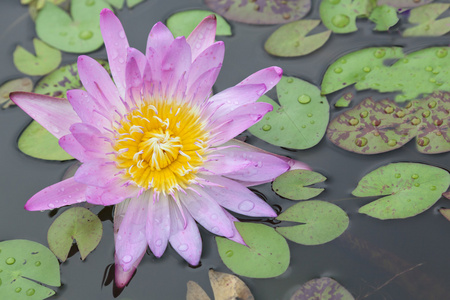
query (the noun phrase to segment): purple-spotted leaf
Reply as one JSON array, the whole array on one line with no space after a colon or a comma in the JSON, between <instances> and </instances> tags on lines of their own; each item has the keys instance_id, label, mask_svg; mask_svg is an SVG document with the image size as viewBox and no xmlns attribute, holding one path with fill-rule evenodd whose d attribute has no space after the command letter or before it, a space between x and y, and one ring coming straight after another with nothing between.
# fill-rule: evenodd
<instances>
[{"instance_id":1,"label":"purple-spotted leaf","mask_svg":"<svg viewBox=\"0 0 450 300\"><path fill-rule=\"evenodd\" d=\"M215 0L204 0L210 9L230 20L252 24L278 24L291 22L302 18L311 10L311 0L298 0L282 1L260 0L251 1L243 0L231 0L227 1Z\"/></svg>"},{"instance_id":2,"label":"purple-spotted leaf","mask_svg":"<svg viewBox=\"0 0 450 300\"><path fill-rule=\"evenodd\" d=\"M5 83L0 86L0 104L3 110L15 104L10 100L9 95L12 92L18 91L27 92L31 92L33 88L33 83L30 78L26 77L22 78L11 80Z\"/></svg>"},{"instance_id":3,"label":"purple-spotted leaf","mask_svg":"<svg viewBox=\"0 0 450 300\"><path fill-rule=\"evenodd\" d=\"M335 104L335 107L348 107L350 103L353 99L354 98L354 94L350 92L349 93L345 93L342 97L337 100Z\"/></svg>"},{"instance_id":4,"label":"purple-spotted leaf","mask_svg":"<svg viewBox=\"0 0 450 300\"><path fill-rule=\"evenodd\" d=\"M374 8L372 12L369 17L369 21L370 20L376 24L375 30L378 31L386 31L391 27L398 23L399 19L397 15L397 11L394 7L387 5L382 5Z\"/></svg>"},{"instance_id":5,"label":"purple-spotted leaf","mask_svg":"<svg viewBox=\"0 0 450 300\"><path fill-rule=\"evenodd\" d=\"M296 149L307 149L312 147L319 143L325 133L329 118L329 104L325 97L320 95L319 89L315 86L307 82L297 78L283 76L277 86L277 94L280 105L266 96L261 97L258 101L269 103L273 105L274 110L266 114L264 118L256 124L249 128L250 132L257 137L273 145Z\"/></svg>"},{"instance_id":6,"label":"purple-spotted leaf","mask_svg":"<svg viewBox=\"0 0 450 300\"><path fill-rule=\"evenodd\" d=\"M418 24L415 26L407 29L403 32L403 36L440 36L445 34L450 31L450 27L448 25L450 22L450 17L435 20L450 7L450 4L442 3L434 3L415 8L410 11L409 22L413 24Z\"/></svg>"},{"instance_id":7,"label":"purple-spotted leaf","mask_svg":"<svg viewBox=\"0 0 450 300\"><path fill-rule=\"evenodd\" d=\"M394 103L388 100L384 100L377 102L368 97L352 109L341 114L331 121L328 127L327 133L327 137L337 146L352 152L363 154L375 154L390 151L399 148L415 137L417 133L417 125L415 125L415 108L405 109L399 107Z\"/></svg>"},{"instance_id":8,"label":"purple-spotted leaf","mask_svg":"<svg viewBox=\"0 0 450 300\"><path fill-rule=\"evenodd\" d=\"M292 296L289 300L354 300L354 297L343 287L339 283L332 279L327 277L324 277L311 280L302 285Z\"/></svg>"},{"instance_id":9,"label":"purple-spotted leaf","mask_svg":"<svg viewBox=\"0 0 450 300\"><path fill-rule=\"evenodd\" d=\"M298 21L292 22L282 26L270 35L264 46L265 50L272 55L284 57L293 57L306 55L314 51L323 46L328 39L332 31L325 31L314 35L306 36L306 35L320 24L320 20L300 20Z\"/></svg>"},{"instance_id":10,"label":"purple-spotted leaf","mask_svg":"<svg viewBox=\"0 0 450 300\"><path fill-rule=\"evenodd\" d=\"M321 87L322 91L322 94L328 94L344 88L362 80L372 71L383 67L384 60L404 57L402 50L402 48L396 47L384 48L367 48L350 53L343 56L329 66L323 78Z\"/></svg>"},{"instance_id":11,"label":"purple-spotted leaf","mask_svg":"<svg viewBox=\"0 0 450 300\"><path fill-rule=\"evenodd\" d=\"M61 61L62 57L60 51L50 46L43 42L38 39L33 39L33 44L35 49L36 55L35 56L20 46L17 46L13 54L13 58L14 64L19 71L25 74L34 76L37 75L43 75L48 73L57 68Z\"/></svg>"},{"instance_id":12,"label":"purple-spotted leaf","mask_svg":"<svg viewBox=\"0 0 450 300\"><path fill-rule=\"evenodd\" d=\"M380 219L398 219L412 217L428 209L441 198L443 192L447 190L450 184L450 174L445 170L432 166L416 163L393 163L386 166L381 167L364 176L360 181L352 194L358 197L385 196L361 207L358 212Z\"/></svg>"},{"instance_id":13,"label":"purple-spotted leaf","mask_svg":"<svg viewBox=\"0 0 450 300\"><path fill-rule=\"evenodd\" d=\"M420 6L433 2L433 0L377 0L377 5L389 5L394 7L403 9L408 8L416 7Z\"/></svg>"},{"instance_id":14,"label":"purple-spotted leaf","mask_svg":"<svg viewBox=\"0 0 450 300\"><path fill-rule=\"evenodd\" d=\"M46 247L36 242L25 240L9 240L0 242L0 268L3 272L0 272L0 294L2 299L21 299L40 300L48 298L55 294L53 290L39 283L41 283L49 286L60 287L60 277L59 262L53 253Z\"/></svg>"},{"instance_id":15,"label":"purple-spotted leaf","mask_svg":"<svg viewBox=\"0 0 450 300\"><path fill-rule=\"evenodd\" d=\"M375 6L376 1L370 0L330 0L326 1L322 1L320 5L320 14L322 21L326 27L336 33L347 33L357 31L356 22L356 18L361 17L368 17Z\"/></svg>"},{"instance_id":16,"label":"purple-spotted leaf","mask_svg":"<svg viewBox=\"0 0 450 300\"><path fill-rule=\"evenodd\" d=\"M247 246L235 242L221 237L216 237L219 255L227 267L235 273L242 276L257 278L269 278L278 276L284 273L289 265L290 257L289 247L285 239L272 228L261 224L235 222L236 227L243 238Z\"/></svg>"},{"instance_id":17,"label":"purple-spotted leaf","mask_svg":"<svg viewBox=\"0 0 450 300\"><path fill-rule=\"evenodd\" d=\"M175 37L182 36L188 37L189 35L202 20L206 17L214 13L210 11L204 10L189 10L172 14L167 20L167 26ZM226 21L224 18L219 15L215 14L217 19L217 25L216 36L229 36L232 34L230 25Z\"/></svg>"},{"instance_id":18,"label":"purple-spotted leaf","mask_svg":"<svg viewBox=\"0 0 450 300\"><path fill-rule=\"evenodd\" d=\"M315 188L305 187L307 186L322 182L326 180L326 177L318 173L312 171L299 169L297 170L292 170L285 173L276 178L273 183L272 188L277 194L288 199L295 200L306 200L315 197L321 193L325 189L321 188Z\"/></svg>"},{"instance_id":19,"label":"purple-spotted leaf","mask_svg":"<svg viewBox=\"0 0 450 300\"><path fill-rule=\"evenodd\" d=\"M48 231L48 235L47 235L49 247L60 260L65 261L72 246L74 240L76 240L81 257L84 260L88 254L94 250L100 242L102 235L102 224L99 218L89 210L82 207L73 207L64 212L53 222ZM65 201L63 199L59 201Z\"/></svg>"},{"instance_id":20,"label":"purple-spotted leaf","mask_svg":"<svg viewBox=\"0 0 450 300\"><path fill-rule=\"evenodd\" d=\"M36 31L38 36L44 41L50 45L66 52L75 53L84 53L93 51L99 48L103 43L103 39L101 35L99 23L99 13L104 8L112 9L111 6L102 0L87 0L83 1L71 1L71 9L70 7L71 17L66 11L51 3L47 3L42 10L40 10L36 19Z\"/></svg>"},{"instance_id":21,"label":"purple-spotted leaf","mask_svg":"<svg viewBox=\"0 0 450 300\"><path fill-rule=\"evenodd\" d=\"M347 228L349 223L349 219L346 213L340 208L334 204L328 202L317 200L312 200L299 203L292 206L275 219L282 221L288 221L302 223L301 225L280 227L276 227L276 231L288 239L294 242L305 245L317 245L326 243L340 236Z\"/></svg>"}]
</instances>

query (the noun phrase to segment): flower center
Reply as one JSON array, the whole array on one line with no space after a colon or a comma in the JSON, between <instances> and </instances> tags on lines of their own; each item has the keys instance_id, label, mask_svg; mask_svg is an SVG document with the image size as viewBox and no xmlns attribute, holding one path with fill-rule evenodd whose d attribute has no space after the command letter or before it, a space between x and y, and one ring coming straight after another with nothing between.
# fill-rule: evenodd
<instances>
[{"instance_id":1,"label":"flower center","mask_svg":"<svg viewBox=\"0 0 450 300\"><path fill-rule=\"evenodd\" d=\"M177 190L185 188L195 180L195 174L204 161L209 133L204 130L205 124L201 120L200 115L195 108L174 103L167 103L156 101L152 103L146 103L126 114L115 128L115 139L113 147L115 151L115 160L118 168L124 170L124 177L131 183L146 190L151 189L157 193L169 194Z\"/></svg>"}]
</instances>

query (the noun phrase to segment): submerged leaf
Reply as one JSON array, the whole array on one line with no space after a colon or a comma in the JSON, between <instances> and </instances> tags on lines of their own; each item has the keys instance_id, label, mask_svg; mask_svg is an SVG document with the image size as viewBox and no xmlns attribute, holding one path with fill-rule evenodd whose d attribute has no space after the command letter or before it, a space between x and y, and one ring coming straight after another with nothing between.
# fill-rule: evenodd
<instances>
[{"instance_id":1,"label":"submerged leaf","mask_svg":"<svg viewBox=\"0 0 450 300\"><path fill-rule=\"evenodd\" d=\"M272 188L277 194L283 197L293 200L306 200L314 197L320 194L324 189L322 188L312 188L304 187L314 184L325 181L326 177L318 173L312 171L299 169L297 170L293 170L286 172L275 179L273 183Z\"/></svg>"},{"instance_id":2,"label":"submerged leaf","mask_svg":"<svg viewBox=\"0 0 450 300\"><path fill-rule=\"evenodd\" d=\"M413 9L410 13L409 22L413 24L418 24L416 27L409 28L404 31L403 36L440 36L445 34L450 31L450 27L448 25L450 21L450 17L444 18L437 20L436 19L450 7L450 4L440 3L434 3L426 5Z\"/></svg>"},{"instance_id":3,"label":"submerged leaf","mask_svg":"<svg viewBox=\"0 0 450 300\"><path fill-rule=\"evenodd\" d=\"M300 244L307 245L317 245L326 243L340 236L347 228L349 223L349 219L346 213L340 208L334 204L328 202L317 200L312 200L299 203L292 206L275 219L282 221L288 221L304 223L300 225L281 227L277 227L276 231L288 239Z\"/></svg>"},{"instance_id":4,"label":"submerged leaf","mask_svg":"<svg viewBox=\"0 0 450 300\"><path fill-rule=\"evenodd\" d=\"M255 300L250 290L243 281L236 276L229 274L215 271L211 268L209 271L209 277L214 294L215 300L227 300L231 299L250 300Z\"/></svg>"},{"instance_id":5,"label":"submerged leaf","mask_svg":"<svg viewBox=\"0 0 450 300\"><path fill-rule=\"evenodd\" d=\"M216 237L219 254L225 265L235 273L239 275L256 278L268 278L275 277L284 273L289 265L290 257L289 247L285 239L272 228L261 224L235 222L236 227L243 238L247 246L243 245L221 237Z\"/></svg>"},{"instance_id":6,"label":"submerged leaf","mask_svg":"<svg viewBox=\"0 0 450 300\"><path fill-rule=\"evenodd\" d=\"M189 10L180 12L174 14L169 17L166 22L167 26L175 37L182 36L188 37L189 35L202 20L206 17L214 13L210 11L204 10ZM226 21L224 18L219 15L215 14L217 19L217 25L216 36L228 36L232 34L230 25Z\"/></svg>"},{"instance_id":7,"label":"submerged leaf","mask_svg":"<svg viewBox=\"0 0 450 300\"><path fill-rule=\"evenodd\" d=\"M59 161L70 160L74 158L71 156L60 147L58 143L58 139L54 136L38 123L33 120L21 134L18 141L18 146L21 151L26 154L33 157L46 160L55 160ZM68 101L63 99L60 101Z\"/></svg>"},{"instance_id":8,"label":"submerged leaf","mask_svg":"<svg viewBox=\"0 0 450 300\"><path fill-rule=\"evenodd\" d=\"M343 287L339 283L332 279L327 277L324 277L311 280L302 285L292 296L289 300L354 300L354 297Z\"/></svg>"},{"instance_id":9,"label":"submerged leaf","mask_svg":"<svg viewBox=\"0 0 450 300\"><path fill-rule=\"evenodd\" d=\"M439 208L439 212L449 221L450 221L450 209L445 208L441 208L440 210Z\"/></svg>"},{"instance_id":10,"label":"submerged leaf","mask_svg":"<svg viewBox=\"0 0 450 300\"><path fill-rule=\"evenodd\" d=\"M395 8L391 6L386 5L382 5L374 8L370 16L369 15L369 20L377 24L376 25L375 30L380 31L386 31L391 27L398 23L399 19L397 15L397 12Z\"/></svg>"},{"instance_id":11,"label":"submerged leaf","mask_svg":"<svg viewBox=\"0 0 450 300\"><path fill-rule=\"evenodd\" d=\"M348 107L350 103L354 97L353 93L350 92L345 94L335 102L335 107Z\"/></svg>"},{"instance_id":12,"label":"submerged leaf","mask_svg":"<svg viewBox=\"0 0 450 300\"><path fill-rule=\"evenodd\" d=\"M186 300L211 300L209 296L206 293L196 282L192 281L188 281L187 284L187 289Z\"/></svg>"},{"instance_id":13,"label":"submerged leaf","mask_svg":"<svg viewBox=\"0 0 450 300\"><path fill-rule=\"evenodd\" d=\"M18 70L25 74L34 76L37 75L43 75L48 73L57 68L61 61L62 57L60 51L54 48L35 38L33 41L34 49L35 47L36 56L35 56L20 46L17 47L13 54L14 64Z\"/></svg>"},{"instance_id":14,"label":"submerged leaf","mask_svg":"<svg viewBox=\"0 0 450 300\"><path fill-rule=\"evenodd\" d=\"M10 100L9 95L12 92L18 91L27 92L31 92L33 88L33 83L30 78L26 77L22 78L11 80L5 83L0 86L0 104L2 105L2 109L5 109L15 104Z\"/></svg>"},{"instance_id":15,"label":"submerged leaf","mask_svg":"<svg viewBox=\"0 0 450 300\"><path fill-rule=\"evenodd\" d=\"M331 33L331 31L322 32L314 35L306 36L312 30L319 25L320 20L301 20L289 23L279 28L269 36L264 46L265 50L272 55L284 57L290 57L306 55L314 51L323 46L328 39Z\"/></svg>"},{"instance_id":16,"label":"submerged leaf","mask_svg":"<svg viewBox=\"0 0 450 300\"><path fill-rule=\"evenodd\" d=\"M230 20L252 24L278 24L291 22L302 18L310 11L311 5L311 0L298 0L282 1L260 0L251 1L243 0L231 0L224 3L220 0L204 0L210 9Z\"/></svg>"},{"instance_id":17,"label":"submerged leaf","mask_svg":"<svg viewBox=\"0 0 450 300\"><path fill-rule=\"evenodd\" d=\"M49 246L52 251L60 260L65 261L67 257L74 240L76 240L81 257L83 261L88 254L94 250L100 242L102 235L102 224L99 218L89 210L82 207L74 207L67 210L63 213L53 222L48 231L48 240ZM65 199L60 201L65 201Z\"/></svg>"},{"instance_id":18,"label":"submerged leaf","mask_svg":"<svg viewBox=\"0 0 450 300\"><path fill-rule=\"evenodd\" d=\"M336 33L347 33L357 31L356 22L356 17L368 17L377 2L373 0L329 0L327 1L322 1L320 5L320 14L322 21L326 27Z\"/></svg>"},{"instance_id":19,"label":"submerged leaf","mask_svg":"<svg viewBox=\"0 0 450 300\"><path fill-rule=\"evenodd\" d=\"M312 147L319 143L325 133L329 118L329 104L325 97L320 95L319 89L315 86L305 81L292 77L283 77L277 85L277 92L279 101L281 106L266 96L261 97L258 101L273 104L274 110L266 114L263 119L256 124L249 128L250 132L257 137L274 145L295 149L307 149Z\"/></svg>"},{"instance_id":20,"label":"submerged leaf","mask_svg":"<svg viewBox=\"0 0 450 300\"><path fill-rule=\"evenodd\" d=\"M41 39L54 47L67 52L74 53L83 53L93 51L99 48L103 43L103 39L101 35L99 23L99 17L100 11L104 8L112 9L110 5L101 0L88 0L84 1L71 1L71 17L62 9L48 2L45 6L39 13L36 20L36 30L37 34Z\"/></svg>"},{"instance_id":21,"label":"submerged leaf","mask_svg":"<svg viewBox=\"0 0 450 300\"><path fill-rule=\"evenodd\" d=\"M26 240L9 240L0 242L0 268L3 272L0 272L0 294L3 299L25 299L38 300L45 299L55 294L56 292L38 283L58 287L61 285L60 280L59 261L49 249L38 243Z\"/></svg>"},{"instance_id":22,"label":"submerged leaf","mask_svg":"<svg viewBox=\"0 0 450 300\"><path fill-rule=\"evenodd\" d=\"M386 196L370 203L360 208L358 212L380 219L396 219L412 217L430 208L441 196L448 188L450 184L450 174L445 170L435 167L427 165L415 163L394 163L381 167L371 172L362 178L358 184L357 188L351 193L358 197L381 196Z\"/></svg>"}]
</instances>

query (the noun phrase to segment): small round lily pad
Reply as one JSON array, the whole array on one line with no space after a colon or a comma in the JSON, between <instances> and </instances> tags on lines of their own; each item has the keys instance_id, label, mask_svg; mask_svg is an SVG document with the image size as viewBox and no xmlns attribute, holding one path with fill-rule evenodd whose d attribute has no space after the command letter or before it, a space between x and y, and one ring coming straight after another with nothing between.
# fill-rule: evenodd
<instances>
[{"instance_id":1,"label":"small round lily pad","mask_svg":"<svg viewBox=\"0 0 450 300\"><path fill-rule=\"evenodd\" d=\"M34 76L37 75L43 75L48 73L57 68L61 61L62 57L60 51L46 44L38 39L33 39L33 42L36 53L36 57L19 45L13 53L14 64L18 70L25 74Z\"/></svg>"},{"instance_id":2,"label":"small round lily pad","mask_svg":"<svg viewBox=\"0 0 450 300\"><path fill-rule=\"evenodd\" d=\"M169 29L175 37L182 36L188 37L189 35L202 20L206 17L214 13L210 11L204 10L188 10L172 14L167 20L166 24ZM216 36L229 36L232 34L230 26L224 18L219 15L215 14L217 19L217 23Z\"/></svg>"},{"instance_id":3,"label":"small round lily pad","mask_svg":"<svg viewBox=\"0 0 450 300\"><path fill-rule=\"evenodd\" d=\"M315 197L321 193L325 189L321 188L310 188L305 186L307 186L325 181L326 177L316 172L305 170L297 169L299 170L293 170L286 172L275 179L272 186L273 190L279 195L286 198L293 200L306 200Z\"/></svg>"},{"instance_id":4,"label":"small round lily pad","mask_svg":"<svg viewBox=\"0 0 450 300\"><path fill-rule=\"evenodd\" d=\"M336 281L327 277L323 277L310 280L301 286L292 296L289 300L354 300L354 297L342 286Z\"/></svg>"}]
</instances>

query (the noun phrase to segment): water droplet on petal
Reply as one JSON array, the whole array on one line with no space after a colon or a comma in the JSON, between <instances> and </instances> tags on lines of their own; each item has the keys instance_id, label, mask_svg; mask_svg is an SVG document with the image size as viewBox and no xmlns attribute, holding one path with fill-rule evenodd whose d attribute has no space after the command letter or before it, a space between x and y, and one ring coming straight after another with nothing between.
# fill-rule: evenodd
<instances>
[{"instance_id":1,"label":"water droplet on petal","mask_svg":"<svg viewBox=\"0 0 450 300\"><path fill-rule=\"evenodd\" d=\"M211 232L217 234L219 232L219 228L216 226L212 228L211 227Z\"/></svg>"},{"instance_id":2,"label":"water droplet on petal","mask_svg":"<svg viewBox=\"0 0 450 300\"><path fill-rule=\"evenodd\" d=\"M51 209L52 209L56 206L55 205L51 203L47 205L49 206L48 207Z\"/></svg>"},{"instance_id":3,"label":"water droplet on petal","mask_svg":"<svg viewBox=\"0 0 450 300\"><path fill-rule=\"evenodd\" d=\"M119 37L123 39L124 37L125 39L125 33L122 29L119 33Z\"/></svg>"},{"instance_id":4,"label":"water droplet on petal","mask_svg":"<svg viewBox=\"0 0 450 300\"><path fill-rule=\"evenodd\" d=\"M162 244L162 240L160 239L158 239L155 243L156 246L160 247Z\"/></svg>"},{"instance_id":5,"label":"water droplet on petal","mask_svg":"<svg viewBox=\"0 0 450 300\"><path fill-rule=\"evenodd\" d=\"M187 244L182 244L178 246L178 250L182 252L184 252L188 250L189 248Z\"/></svg>"},{"instance_id":6,"label":"water droplet on petal","mask_svg":"<svg viewBox=\"0 0 450 300\"><path fill-rule=\"evenodd\" d=\"M238 209L242 211L247 212L251 211L255 206L255 204L251 201L247 200L243 200L238 206Z\"/></svg>"},{"instance_id":7,"label":"water droplet on petal","mask_svg":"<svg viewBox=\"0 0 450 300\"><path fill-rule=\"evenodd\" d=\"M131 262L132 258L132 256L128 255L124 255L126 256L123 256L122 260L124 263L128 263Z\"/></svg>"}]
</instances>

